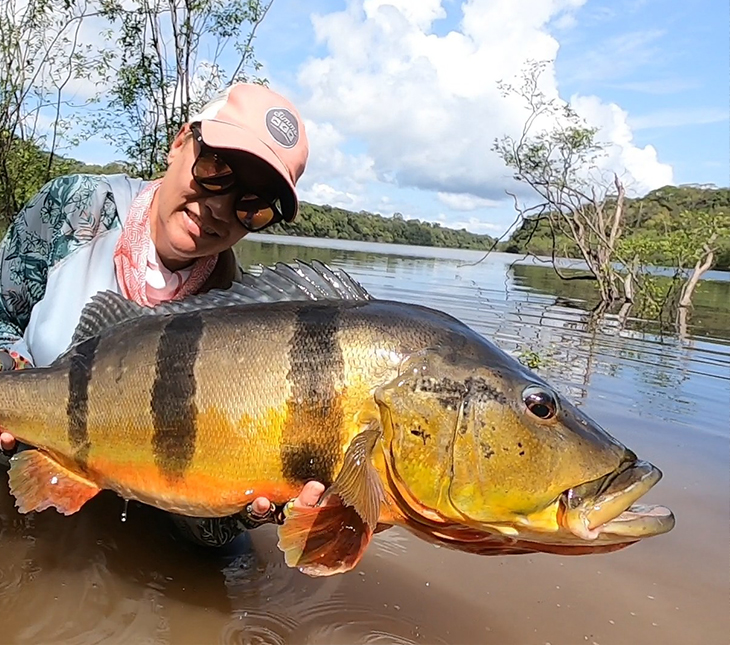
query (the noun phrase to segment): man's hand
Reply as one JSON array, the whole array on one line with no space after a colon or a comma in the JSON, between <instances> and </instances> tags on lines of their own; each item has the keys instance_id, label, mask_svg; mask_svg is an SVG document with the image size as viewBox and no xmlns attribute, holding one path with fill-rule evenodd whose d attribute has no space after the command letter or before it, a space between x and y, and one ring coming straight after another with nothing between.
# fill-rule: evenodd
<instances>
[{"instance_id":1,"label":"man's hand","mask_svg":"<svg viewBox=\"0 0 730 645\"><path fill-rule=\"evenodd\" d=\"M325 489L324 485L315 481L310 481L305 485L300 494L294 501L295 508L314 507L321 496ZM264 497L258 497L251 503L251 512L256 516L263 516L271 509L271 501Z\"/></svg>"},{"instance_id":2,"label":"man's hand","mask_svg":"<svg viewBox=\"0 0 730 645\"><path fill-rule=\"evenodd\" d=\"M285 518L285 506L276 506L267 497L258 497L241 513L241 521L246 528L251 529L266 523L273 522L281 524ZM297 498L292 500L294 508L310 508L316 505L325 489L324 485L315 481L310 481L305 485Z\"/></svg>"}]
</instances>

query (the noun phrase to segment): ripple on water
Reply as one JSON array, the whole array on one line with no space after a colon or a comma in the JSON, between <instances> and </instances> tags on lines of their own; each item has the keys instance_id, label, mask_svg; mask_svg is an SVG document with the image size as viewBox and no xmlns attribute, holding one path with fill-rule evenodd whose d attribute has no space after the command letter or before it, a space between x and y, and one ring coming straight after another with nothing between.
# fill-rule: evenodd
<instances>
[{"instance_id":1,"label":"ripple on water","mask_svg":"<svg viewBox=\"0 0 730 645\"><path fill-rule=\"evenodd\" d=\"M381 557L396 557L403 554L407 551L409 540L412 538L406 530L397 527L393 527L376 535L369 547L369 552L373 555Z\"/></svg>"},{"instance_id":2,"label":"ripple on water","mask_svg":"<svg viewBox=\"0 0 730 645\"><path fill-rule=\"evenodd\" d=\"M285 645L292 642L291 636L295 631L298 624L295 620L280 613L249 610L243 610L235 613L229 622L223 626L219 638L220 645Z\"/></svg>"},{"instance_id":3,"label":"ripple on water","mask_svg":"<svg viewBox=\"0 0 730 645\"><path fill-rule=\"evenodd\" d=\"M407 617L396 616L391 613L380 612L370 607L361 607L353 606L352 602L342 597L337 597L311 607L303 617L297 629L292 633L290 643L306 645L335 645L345 643L353 645L413 645L426 642L433 644L446 643L430 634L426 636L422 635L419 625Z\"/></svg>"},{"instance_id":4,"label":"ripple on water","mask_svg":"<svg viewBox=\"0 0 730 645\"><path fill-rule=\"evenodd\" d=\"M257 529L260 533L256 537L256 546L249 541L246 549L233 559L222 569L227 595L233 607L237 609L247 609L261 603L267 604L272 602L291 611L302 612L308 611L310 605L335 593L342 582L341 576L314 579L304 576L296 569L287 566L280 551L273 547L275 536L271 527Z\"/></svg>"},{"instance_id":5,"label":"ripple on water","mask_svg":"<svg viewBox=\"0 0 730 645\"><path fill-rule=\"evenodd\" d=\"M494 643L577 642L600 628L600 607L606 606L612 619L627 602L638 602L646 578L664 580L664 594L675 593L683 614L671 624L671 610L662 615L669 627L612 634L615 642L689 642L700 624L711 640L727 633L720 574L727 555L726 526L716 519L719 495L707 496L728 478L720 453L726 454L728 346L705 341L677 342L617 327L609 317L602 326L590 327L584 311L563 306L552 296L527 287L515 288L508 276L490 276L487 265L470 271L442 263L406 260L354 262L344 255L338 264L360 276L375 295L427 304L457 316L514 354L531 348L544 360L540 371L553 385L598 408L606 422L643 422L648 415L687 425L696 438L724 438L705 445L719 455L711 461L688 441L677 455L662 423L655 426L650 456L668 467L661 494L687 525L706 523L715 540L683 542L682 524L670 537L601 560L604 577L616 583L597 586L598 597L585 593L584 561L557 566L550 557L523 560L483 559L451 552L433 560L409 533L395 529L377 535L359 571L326 579L311 579L285 566L271 526L252 532L253 550L244 549L227 559L176 542L163 515L132 505L127 521L121 524L122 503L115 497L101 495L74 517L65 518L51 511L19 516L7 491L7 475L0 475L0 642L64 644L201 642L329 645L333 643L391 644L442 643L433 632L449 637L454 623L478 643L485 621L495 628ZM555 582L576 590L548 613L540 613ZM442 580L421 599L413 595L425 582L411 583L427 566ZM537 616L544 616L539 631L531 632ZM703 549L684 549L697 542ZM711 625L721 615L724 625Z\"/></svg>"}]
</instances>

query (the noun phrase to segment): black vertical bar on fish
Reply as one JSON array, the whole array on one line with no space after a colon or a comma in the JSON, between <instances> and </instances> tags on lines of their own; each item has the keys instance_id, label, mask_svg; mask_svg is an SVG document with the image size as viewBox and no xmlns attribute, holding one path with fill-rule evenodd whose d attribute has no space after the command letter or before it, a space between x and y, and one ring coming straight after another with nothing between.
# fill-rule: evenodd
<instances>
[{"instance_id":1,"label":"black vertical bar on fish","mask_svg":"<svg viewBox=\"0 0 730 645\"><path fill-rule=\"evenodd\" d=\"M86 466L90 445L88 430L88 416L89 386L95 356L99 340L98 337L92 337L76 345L70 358L68 378L68 396L66 412L68 420L68 440L74 452L74 457L79 465Z\"/></svg>"},{"instance_id":2,"label":"black vertical bar on fish","mask_svg":"<svg viewBox=\"0 0 730 645\"><path fill-rule=\"evenodd\" d=\"M172 480L182 477L192 460L195 451L197 410L195 402L196 386L194 371L203 330L203 320L199 313L172 316L163 330L157 347L155 378L151 395L151 408L154 432L152 442L154 456L157 467L166 478Z\"/></svg>"},{"instance_id":3,"label":"black vertical bar on fish","mask_svg":"<svg viewBox=\"0 0 730 645\"><path fill-rule=\"evenodd\" d=\"M337 336L339 322L337 309L331 306L321 307L315 304L304 304L297 310L293 333L289 348L290 371L287 377L291 387L291 396L287 404L287 415L282 438L281 458L284 478L293 483L316 479L328 486L333 480L335 475L334 470L341 455L342 440L340 436L343 420L342 403L339 390L344 382L344 360Z\"/></svg>"}]
</instances>

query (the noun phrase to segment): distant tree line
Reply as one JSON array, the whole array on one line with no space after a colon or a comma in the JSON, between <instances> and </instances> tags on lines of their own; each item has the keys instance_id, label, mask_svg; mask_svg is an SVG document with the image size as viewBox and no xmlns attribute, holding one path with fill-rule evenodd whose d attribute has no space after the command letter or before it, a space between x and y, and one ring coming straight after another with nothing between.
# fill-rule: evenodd
<instances>
[{"instance_id":1,"label":"distant tree line","mask_svg":"<svg viewBox=\"0 0 730 645\"><path fill-rule=\"evenodd\" d=\"M492 249L496 241L490 236L473 233L464 229L456 230L434 223L405 218L400 212L388 217L363 211L355 212L329 206L301 202L299 214L294 222L275 226L266 231L274 234L414 245L422 246L486 250ZM0 234L4 231L17 210L39 190L48 178L74 173L101 174L126 173L132 175L139 175L128 163L117 161L103 165L89 164L56 154L50 161L50 171L47 175L50 154L27 142L23 148L23 154L11 155L14 163L22 163L27 172L18 174L18 179L15 184L17 206L0 219Z\"/></svg>"},{"instance_id":2,"label":"distant tree line","mask_svg":"<svg viewBox=\"0 0 730 645\"><path fill-rule=\"evenodd\" d=\"M679 237L688 235L700 225L703 218L709 217L719 222L730 214L730 189L690 185L682 186L666 186L650 192L644 197L624 200L624 223L623 244L646 247L645 261L660 266L677 266L683 246ZM500 243L499 249L505 252L520 254L529 253L546 256L552 255L554 247L558 257L580 257L579 249L573 237L554 231L547 217L536 215L524 217L520 227L504 242ZM730 230L724 229L716 242L715 269L730 270Z\"/></svg>"},{"instance_id":3,"label":"distant tree line","mask_svg":"<svg viewBox=\"0 0 730 645\"><path fill-rule=\"evenodd\" d=\"M686 186L668 186L655 190L640 198L624 198L625 221L624 244L640 245L647 250L646 260L651 264L676 267L681 259L677 255L684 247L677 238L688 234L688 227L695 230L702 213L720 219L730 212L730 189L690 185ZM299 214L295 222L276 226L268 231L274 234L478 250L491 250L496 242L492 236L453 229L434 223L405 218L401 213L385 216L364 211L355 212L330 206L301 202ZM579 258L580 252L574 239L567 235L556 233L545 216L527 216L508 239L498 243L496 249L505 253L551 256L554 248L557 256ZM16 203L21 206L31 198L44 183L50 154L26 143L10 156L14 163L23 165L27 172L18 175L22 180L16 183ZM73 173L104 174L124 173L135 174L127 162L117 161L103 165L89 164L55 154L51 161L50 177ZM730 233L726 233L719 241L714 269L730 270ZM0 232L8 224L0 221Z\"/></svg>"},{"instance_id":4,"label":"distant tree line","mask_svg":"<svg viewBox=\"0 0 730 645\"><path fill-rule=\"evenodd\" d=\"M266 231L275 234L388 243L481 250L489 250L493 248L495 241L492 237L470 232L463 228L459 230L443 227L438 223L425 222L417 219L407 219L400 213L395 213L391 218L365 211L355 212L326 205L318 205L302 202L296 221L275 226Z\"/></svg>"}]
</instances>

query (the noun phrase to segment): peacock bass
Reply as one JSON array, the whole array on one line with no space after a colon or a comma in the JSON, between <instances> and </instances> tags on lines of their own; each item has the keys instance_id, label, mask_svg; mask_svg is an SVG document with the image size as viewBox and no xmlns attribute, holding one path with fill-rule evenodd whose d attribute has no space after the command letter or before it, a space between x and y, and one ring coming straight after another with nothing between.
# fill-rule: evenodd
<instances>
[{"instance_id":1,"label":"peacock bass","mask_svg":"<svg viewBox=\"0 0 730 645\"><path fill-rule=\"evenodd\" d=\"M54 507L63 514L73 514L102 489L175 513L205 518L238 513L260 494L280 504L297 495L306 481L319 480L328 487L317 507L290 511L278 534L287 562L311 575L329 575L355 567L376 530L401 524L423 538L467 551L486 554L531 552L584 553L614 549L673 528L674 518L667 508L632 505L661 478L661 473L618 442L543 381L475 331L447 314L423 306L374 299L347 274L319 263L296 263L248 275L234 288L146 309L110 292L97 294L85 309L69 350L48 367L0 374L0 426L37 449L21 451L12 458L8 483L21 513Z\"/></svg>"}]
</instances>

